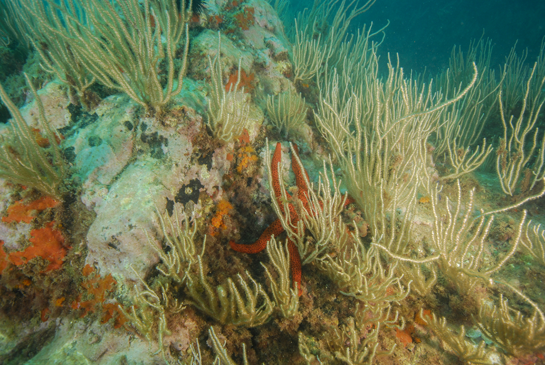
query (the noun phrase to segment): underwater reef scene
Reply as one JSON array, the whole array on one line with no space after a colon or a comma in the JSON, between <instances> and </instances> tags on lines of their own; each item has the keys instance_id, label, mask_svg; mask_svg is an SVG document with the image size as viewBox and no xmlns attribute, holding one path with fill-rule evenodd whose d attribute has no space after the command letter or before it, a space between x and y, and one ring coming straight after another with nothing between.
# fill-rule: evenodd
<instances>
[{"instance_id":1,"label":"underwater reef scene","mask_svg":"<svg viewBox=\"0 0 545 365\"><path fill-rule=\"evenodd\" d=\"M447 45L452 51L430 69L414 67L414 56L396 55L390 49L408 38L388 39L394 20L364 24L361 17L378 10L379 1L197 0L0 0L0 364L545 364L545 42L530 51L518 46L498 55L492 39L482 36L463 46Z\"/></svg>"}]
</instances>

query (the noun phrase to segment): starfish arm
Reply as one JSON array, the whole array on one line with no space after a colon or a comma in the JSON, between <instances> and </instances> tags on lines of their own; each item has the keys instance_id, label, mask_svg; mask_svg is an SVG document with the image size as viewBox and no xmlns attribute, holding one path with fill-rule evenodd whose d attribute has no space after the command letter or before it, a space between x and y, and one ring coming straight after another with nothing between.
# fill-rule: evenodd
<instances>
[{"instance_id":1,"label":"starfish arm","mask_svg":"<svg viewBox=\"0 0 545 365\"><path fill-rule=\"evenodd\" d=\"M277 199L280 199L282 195L281 193L281 189L279 173L279 165L281 161L281 144L282 143L278 142L275 149L271 163L271 167L272 179L273 183L272 184L274 194Z\"/></svg>"},{"instance_id":2,"label":"starfish arm","mask_svg":"<svg viewBox=\"0 0 545 365\"><path fill-rule=\"evenodd\" d=\"M301 280L302 276L301 266L301 260L300 255L298 249L292 240L288 240L288 249L290 256L290 265L292 281L293 283L297 283L298 295L301 296L302 294Z\"/></svg>"},{"instance_id":3,"label":"starfish arm","mask_svg":"<svg viewBox=\"0 0 545 365\"><path fill-rule=\"evenodd\" d=\"M307 171L300 164L297 160L299 156L298 146L293 142L292 165L292 169L295 175L296 183L298 190L298 197L307 211L310 211L307 197L309 188L307 182L309 182L309 176Z\"/></svg>"},{"instance_id":4,"label":"starfish arm","mask_svg":"<svg viewBox=\"0 0 545 365\"><path fill-rule=\"evenodd\" d=\"M252 244L248 245L244 244L239 244L231 240L229 243L232 249L238 252L253 254L258 253L265 249L269 240L270 240L273 235L277 237L285 231L279 219L277 219L263 232L256 242Z\"/></svg>"}]
</instances>

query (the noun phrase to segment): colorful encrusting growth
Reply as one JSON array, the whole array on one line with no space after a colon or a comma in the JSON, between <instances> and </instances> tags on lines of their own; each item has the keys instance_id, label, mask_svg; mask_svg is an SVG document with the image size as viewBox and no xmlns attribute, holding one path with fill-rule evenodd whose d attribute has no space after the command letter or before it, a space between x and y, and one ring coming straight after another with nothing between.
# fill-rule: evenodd
<instances>
[{"instance_id":1,"label":"colorful encrusting growth","mask_svg":"<svg viewBox=\"0 0 545 365\"><path fill-rule=\"evenodd\" d=\"M481 39L464 52L456 48L446 69L435 75L417 75L378 53L386 30L364 27L351 35L355 19L370 8L374 1L316 1L294 21L287 0L0 0L0 115L0 363L203 364L453 364L543 364L545 356L545 289L542 277L545 260L545 135L542 128L545 99L545 42L533 64L526 64L528 54L512 51L498 72L493 72L492 41ZM17 65L3 69L9 60L19 60Z\"/></svg>"}]
</instances>

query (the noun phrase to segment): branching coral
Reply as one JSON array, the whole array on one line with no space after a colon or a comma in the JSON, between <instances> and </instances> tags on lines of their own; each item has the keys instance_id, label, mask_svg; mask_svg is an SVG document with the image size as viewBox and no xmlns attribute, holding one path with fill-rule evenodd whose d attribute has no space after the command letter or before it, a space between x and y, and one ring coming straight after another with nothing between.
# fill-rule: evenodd
<instances>
[{"instance_id":1,"label":"branching coral","mask_svg":"<svg viewBox=\"0 0 545 365\"><path fill-rule=\"evenodd\" d=\"M229 355L227 351L216 334L213 327L210 327L209 332L209 337L212 343L212 347L216 356L214 360L213 365L237 365L232 359ZM180 364L191 365L203 365L203 362L199 343L197 340L194 346L192 343L190 350L190 355L188 361L183 362ZM247 365L249 364L247 359L245 345L244 343L242 344L243 350L243 365Z\"/></svg>"},{"instance_id":2,"label":"branching coral","mask_svg":"<svg viewBox=\"0 0 545 365\"><path fill-rule=\"evenodd\" d=\"M170 293L168 284L164 285L159 282L159 290L152 290L133 269L144 287L144 290L139 290L135 284L135 290L137 294L135 298L135 304L131 307L130 311L126 311L120 304L119 308L125 317L129 319L136 330L147 339L151 348L154 332L157 332L157 340L159 348L155 354L160 352L166 361L165 349L163 345L163 336L172 334L168 328L166 317L166 313L178 313L185 309L185 306L176 299L171 298L172 293ZM157 331L154 331L155 321L154 316L158 317ZM154 315L150 315L150 308L154 313Z\"/></svg>"},{"instance_id":3,"label":"branching coral","mask_svg":"<svg viewBox=\"0 0 545 365\"><path fill-rule=\"evenodd\" d=\"M353 87L340 93L338 78L334 76L325 87L324 96L315 115L318 128L339 160L348 190L364 213L371 221L371 226L380 228L380 220L384 221L385 215L394 216L398 206L409 206L416 186L423 184L427 185L431 180L427 168L428 162L427 140L444 116L444 110L458 102L474 86L478 72L474 66L474 76L470 83L453 98L446 100L410 79L406 79L401 68L389 64L389 77L383 81L378 77L377 70L366 74L364 82L368 87L361 89ZM397 196L397 207L393 203L393 196Z\"/></svg>"},{"instance_id":4,"label":"branching coral","mask_svg":"<svg viewBox=\"0 0 545 365\"><path fill-rule=\"evenodd\" d=\"M500 306L482 304L480 308L478 317L474 319L476 325L486 337L492 341L499 347L508 353L514 356L520 356L545 349L545 319L542 312L535 310L533 315L527 318L519 311L514 310L508 306L508 301L500 295Z\"/></svg>"},{"instance_id":5,"label":"branching coral","mask_svg":"<svg viewBox=\"0 0 545 365\"><path fill-rule=\"evenodd\" d=\"M396 275L396 264L390 265L387 269L383 264L379 253L377 249L373 248L366 250L362 242L356 239L356 245L352 248L343 248L341 252L333 257L328 255L320 261L320 266L337 284L341 290L341 293L378 306L383 306L392 301L397 302L405 298L408 294L410 290L410 281L406 288L401 284L401 278Z\"/></svg>"},{"instance_id":6,"label":"branching coral","mask_svg":"<svg viewBox=\"0 0 545 365\"><path fill-rule=\"evenodd\" d=\"M458 147L456 139L453 139L451 143L448 143L448 152L450 164L455 170L450 174L442 177L443 180L454 179L458 178L475 170L481 166L491 153L493 149L492 145L486 146L486 139L483 140L482 147L478 145L473 153L469 148Z\"/></svg>"},{"instance_id":7,"label":"branching coral","mask_svg":"<svg viewBox=\"0 0 545 365\"><path fill-rule=\"evenodd\" d=\"M339 330L335 328L332 336L325 335L328 346L334 353L336 358L344 363L351 365L370 365L375 363L376 357L392 354L396 347L395 343L389 351L377 351L380 345L379 338L379 334L382 326L399 329L403 329L405 325L404 319L399 317L397 311L394 316L391 310L391 306L381 307L366 307L362 309L357 305L355 310L354 317L349 317L345 325ZM320 355L323 358L330 356L322 350L313 339L304 335L300 331L299 336L299 352L309 365L316 363L325 363L320 360Z\"/></svg>"},{"instance_id":8,"label":"branching coral","mask_svg":"<svg viewBox=\"0 0 545 365\"><path fill-rule=\"evenodd\" d=\"M188 292L192 299L192 304L208 315L220 322L226 324L243 325L249 327L254 327L262 324L267 321L273 310L274 305L260 285L246 272L249 282L239 274L238 279L238 288L230 277L226 284L217 286L214 291L204 273L201 256L198 256L198 275L189 275L187 284ZM240 287L245 295L240 294Z\"/></svg>"},{"instance_id":9,"label":"branching coral","mask_svg":"<svg viewBox=\"0 0 545 365\"><path fill-rule=\"evenodd\" d=\"M346 344L343 351L335 351L336 358L350 365L369 365L373 364L376 357L392 354L396 346L395 343L389 351L377 351L379 344L378 337L381 326L389 326L403 329L404 325L403 320L401 325L397 325L398 319L398 312L393 319L390 315L391 311L391 307L389 305L386 309L382 308L376 309L366 309L360 312L357 319L350 317L348 322L337 335L341 344Z\"/></svg>"},{"instance_id":10,"label":"branching coral","mask_svg":"<svg viewBox=\"0 0 545 365\"><path fill-rule=\"evenodd\" d=\"M387 253L391 257L404 263L410 267L422 264L428 264L428 269L432 271L431 277L426 277L417 271L414 277L420 281L419 286L420 291L424 293L429 291L430 287L435 281L434 265L458 290L460 294L467 293L479 283L484 284L492 283L492 275L501 269L514 254L521 240L523 227L526 216L526 211L524 211L516 236L508 252L494 263L485 267L484 251L486 241L493 222L494 216L488 217L482 210L479 217L473 219L474 189L470 191L469 196L466 201L465 211L463 211L462 191L459 181L457 181L457 201L454 209L447 196L444 206L444 214L439 213L442 208L438 202L439 191L437 190L431 195L434 220L431 235L431 246L424 248L434 253L422 259L415 259L396 254L384 246L375 243L374 245ZM404 266L404 271L409 267Z\"/></svg>"},{"instance_id":11,"label":"branching coral","mask_svg":"<svg viewBox=\"0 0 545 365\"><path fill-rule=\"evenodd\" d=\"M202 255L197 255L194 241L197 230L197 224L185 213L176 211L174 219L170 218L166 212L163 216L156 212L166 245L164 249L146 232L148 243L158 254L162 262L156 268L166 278L171 278L179 285L184 284L191 299L187 304L191 304L203 312L222 323L251 327L263 324L269 317L273 310L274 305L260 285L246 272L247 280L238 274L238 287L230 277L225 284L213 288L205 274L203 268ZM176 313L182 311L185 306L173 297L168 285L159 280L157 289L153 289L141 278L140 280L145 289L140 290L136 287L136 306L133 306L130 312L122 311L129 318L136 329L150 341L153 333L152 329L155 324L155 317L158 317L158 327L157 331L160 350L164 354L162 343L163 335L170 333L166 319L166 313ZM157 312L153 315L149 314L148 307ZM204 252L205 237L202 250Z\"/></svg>"},{"instance_id":12,"label":"branching coral","mask_svg":"<svg viewBox=\"0 0 545 365\"><path fill-rule=\"evenodd\" d=\"M3 141L0 151L0 176L14 183L32 187L59 200L62 194L61 189L65 171L64 161L54 133L50 127L45 115L43 104L34 87L26 74L24 74L35 98L38 106L40 126L45 133L50 145L50 154L40 147L27 123L22 116L20 111L10 99L2 86L0 84L0 96L3 102L8 108L13 117L11 124L11 133L8 140Z\"/></svg>"},{"instance_id":13,"label":"branching coral","mask_svg":"<svg viewBox=\"0 0 545 365\"><path fill-rule=\"evenodd\" d=\"M293 222L293 227L294 234L303 234L303 228L295 209L294 204L290 203L291 195L289 198L281 182L280 174L281 144L277 143L273 157L272 162L270 162L270 158L267 154L266 163L269 168L269 178L270 183L273 188L273 202L278 218L260 235L259 239L250 245L240 244L230 240L230 245L233 250L246 253L255 254L260 252L265 249L271 237L277 236L287 230L292 230L286 221ZM302 294L301 279L301 262L300 251L296 245L292 240L292 236L288 233L288 248L290 255L290 261L292 281L298 283L299 296ZM292 165L296 178L296 182L298 186L298 200L305 201L309 184L303 177L306 173L304 166L297 164ZM298 153L296 146L292 157Z\"/></svg>"},{"instance_id":14,"label":"branching coral","mask_svg":"<svg viewBox=\"0 0 545 365\"><path fill-rule=\"evenodd\" d=\"M132 0L121 2L91 0L78 3L85 15L83 19L77 16L78 12L64 2L59 5L52 1L47 2L50 8L56 10L47 12L42 9L34 19L40 26L35 33L45 30L60 38L51 52L42 52L49 68L59 75L66 74L62 79L84 91L95 78L104 86L124 92L137 103L160 117L173 97L181 91L186 70L189 45L189 36L187 24L188 14L183 0L179 10L175 0L162 1L152 0L145 0L141 6L139 0ZM181 68L176 66L175 59L177 47L185 32L185 42ZM161 75L164 71L160 63L166 61L166 85ZM70 60L77 60L76 65L71 64Z\"/></svg>"},{"instance_id":15,"label":"branching coral","mask_svg":"<svg viewBox=\"0 0 545 365\"><path fill-rule=\"evenodd\" d=\"M292 57L292 61L294 65L294 82L300 81L303 82L311 80L318 73L323 64L327 59L328 49L320 34L317 39L309 39L307 27L300 31L298 29L296 21L295 35L296 33L295 41L291 51Z\"/></svg>"},{"instance_id":16,"label":"branching coral","mask_svg":"<svg viewBox=\"0 0 545 365\"><path fill-rule=\"evenodd\" d=\"M270 260L278 276L278 280L275 280L269 269L261 263L265 269L270 282L269 286L273 296L275 304L284 318L291 318L297 314L299 306L299 300L297 282L294 283L293 289L290 284L291 283L289 275L290 262L289 251L287 247L287 241L285 245L276 241L273 236L267 245L267 252Z\"/></svg>"},{"instance_id":17,"label":"branching coral","mask_svg":"<svg viewBox=\"0 0 545 365\"><path fill-rule=\"evenodd\" d=\"M431 292L437 281L437 273L434 267L429 264L421 263L414 263L402 261L399 261L396 269L398 273L402 275L404 282L411 282L411 290L422 296L425 296Z\"/></svg>"},{"instance_id":18,"label":"branching coral","mask_svg":"<svg viewBox=\"0 0 545 365\"><path fill-rule=\"evenodd\" d=\"M161 259L161 264L155 268L166 278L170 278L179 285L185 283L192 263L196 261L196 249L194 240L197 229L194 217L190 218L184 211L174 210L174 218L169 217L168 213L161 215L156 208L157 215L166 246L163 250L160 244L145 231L148 243L157 253ZM166 361L165 350L163 346L163 336L170 334L167 323L166 314L171 313L177 313L182 311L185 307L183 303L179 303L177 298L173 298L173 293L169 291L169 284L159 280L156 284L156 288L152 289L131 266L135 274L139 279L143 287L134 286L135 294L134 303L129 311L120 306L118 307L130 321L133 327L150 342L150 346L156 332L159 349L156 353L161 352ZM157 316L157 330L154 330Z\"/></svg>"},{"instance_id":19,"label":"branching coral","mask_svg":"<svg viewBox=\"0 0 545 365\"><path fill-rule=\"evenodd\" d=\"M333 68L344 62L343 56L347 50L351 48L352 39L347 39L347 33L352 20L369 9L376 0L368 0L361 3L352 1L348 3L344 2L338 3L332 2L314 1L312 10L299 13L295 22L295 29L290 31L293 42L291 57L294 65L295 81L308 81L317 76L322 76L328 67ZM297 29L299 24L302 30Z\"/></svg>"},{"instance_id":20,"label":"branching coral","mask_svg":"<svg viewBox=\"0 0 545 365\"><path fill-rule=\"evenodd\" d=\"M479 73L474 87L456 104L450 107L446 112L450 117L444 123L440 124L435 131L432 140L435 156L441 158L448 154L446 161L455 170L441 179L455 179L466 173L473 171L483 163L492 151L492 146L486 147L486 139L483 140L483 144L474 148L480 141L482 131L497 109L495 95L501 86L505 76L505 68L501 75L501 79L497 80L495 72L490 64L493 46L491 39L482 39L470 43L468 51L464 54L461 49L455 46L452 51L449 61L449 67L436 77L435 89L445 93L447 98L456 93L456 89L449 86L465 83L469 78L469 74L475 61Z\"/></svg>"},{"instance_id":21,"label":"branching coral","mask_svg":"<svg viewBox=\"0 0 545 365\"><path fill-rule=\"evenodd\" d=\"M466 202L465 212L462 212L462 193L459 181L457 181L457 202L454 210L450 207L448 197L445 204L446 215L440 216L438 212L439 206L437 200L437 193L432 194L432 206L435 219L432 234L432 247L439 255L437 263L442 273L458 286L461 293L467 293L480 280L489 280L492 274L498 271L516 251L522 235L522 229L526 215L525 211L516 236L509 251L492 266L485 268L483 262L484 245L493 221L493 216L487 220L485 215L481 211L481 217L472 219L474 198L474 190L470 191L469 196ZM442 224L444 219L447 224Z\"/></svg>"},{"instance_id":22,"label":"branching coral","mask_svg":"<svg viewBox=\"0 0 545 365\"><path fill-rule=\"evenodd\" d=\"M78 102L73 98L77 95L85 107L92 107L98 97L87 90L95 83L96 79L87 69L78 54L72 50L71 43L77 38L77 34L72 27L67 26L66 21L71 18L76 19L81 22L85 23L84 14L75 7L64 6L64 3L54 4L42 1L27 1L13 0L14 4L22 10L18 12L27 25L28 36L42 60L42 66L47 72L54 73L60 81L66 84L70 87L72 102Z\"/></svg>"},{"instance_id":23,"label":"branching coral","mask_svg":"<svg viewBox=\"0 0 545 365\"><path fill-rule=\"evenodd\" d=\"M545 61L542 57L542 64L535 63L527 81L519 117L515 121L513 116L506 116L501 91L498 96L501 118L503 125L504 135L500 142L500 146L497 152L496 168L499 180L504 193L511 196L519 191L523 193L532 189L538 181L545 176L545 134L539 144L538 135L539 129L537 125L541 110L545 102L541 92L534 92L531 96L532 87L541 90L545 84L545 75L536 75L536 68L543 67ZM529 181L523 183L521 177L525 170ZM531 139L531 143L526 142L527 137ZM531 85L535 75L537 80ZM541 53L545 52L543 47Z\"/></svg>"},{"instance_id":24,"label":"branching coral","mask_svg":"<svg viewBox=\"0 0 545 365\"><path fill-rule=\"evenodd\" d=\"M156 211L166 244L166 248L164 250L158 242L150 237L147 231L144 231L146 235L148 243L157 253L161 259L162 265L156 268L166 277L171 277L179 283L184 282L190 265L195 262L196 250L194 241L197 230L197 226L194 221L194 216L190 219L188 215L175 208L173 220L167 213L161 216L156 207Z\"/></svg>"},{"instance_id":25,"label":"branching coral","mask_svg":"<svg viewBox=\"0 0 545 365\"><path fill-rule=\"evenodd\" d=\"M545 266L545 230L541 228L540 224L531 225L531 221L529 221L526 227L521 243L524 247L535 259L539 263L543 266Z\"/></svg>"},{"instance_id":26,"label":"branching coral","mask_svg":"<svg viewBox=\"0 0 545 365\"><path fill-rule=\"evenodd\" d=\"M214 330L212 326L209 330L210 339L212 340L212 344L214 351L216 354L216 358L215 362L218 362L218 365L237 365L231 358L227 352L223 343L222 345ZM248 361L246 355L245 344L243 344L243 365L248 365Z\"/></svg>"},{"instance_id":27,"label":"branching coral","mask_svg":"<svg viewBox=\"0 0 545 365\"><path fill-rule=\"evenodd\" d=\"M489 365L494 364L490 358L492 351L488 350L485 350L485 342L481 341L479 345L475 346L466 339L464 326L461 326L460 332L456 334L448 328L447 323L445 318L438 319L434 313L430 316L424 316L421 310L420 317L433 331L440 339L444 346L452 352L466 364L481 365Z\"/></svg>"},{"instance_id":28,"label":"branching coral","mask_svg":"<svg viewBox=\"0 0 545 365\"><path fill-rule=\"evenodd\" d=\"M9 1L0 1L0 45L6 47L16 41L29 47L30 45L26 31L27 25L22 18L22 14L18 11L13 1L7 0Z\"/></svg>"},{"instance_id":29,"label":"branching coral","mask_svg":"<svg viewBox=\"0 0 545 365\"><path fill-rule=\"evenodd\" d=\"M300 94L296 93L291 89L290 89L274 97L272 96L267 96L267 111L272 122L286 138L291 130L292 131L300 126L305 121L307 109L304 98L302 98Z\"/></svg>"},{"instance_id":30,"label":"branching coral","mask_svg":"<svg viewBox=\"0 0 545 365\"><path fill-rule=\"evenodd\" d=\"M229 90L226 92L223 82L223 68L221 60L221 36L219 36L218 45L218 50L216 56L213 61L209 56L209 61L211 81L212 86L209 101L208 124L215 137L227 142L231 141L235 137L240 135L249 122L249 114L250 110L249 97L243 91L239 91L238 88L241 81L241 72L237 72L237 78L236 83L232 84ZM237 69L241 70L241 60Z\"/></svg>"}]
</instances>

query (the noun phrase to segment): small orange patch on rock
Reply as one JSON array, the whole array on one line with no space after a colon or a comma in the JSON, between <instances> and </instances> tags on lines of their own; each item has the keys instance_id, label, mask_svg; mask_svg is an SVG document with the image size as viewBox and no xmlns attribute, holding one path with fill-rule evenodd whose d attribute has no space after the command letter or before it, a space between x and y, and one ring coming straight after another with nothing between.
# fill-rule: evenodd
<instances>
[{"instance_id":1,"label":"small orange patch on rock","mask_svg":"<svg viewBox=\"0 0 545 365\"><path fill-rule=\"evenodd\" d=\"M27 286L30 286L32 284L31 280L27 279L24 279L21 283L15 286L16 289L21 289Z\"/></svg>"},{"instance_id":2,"label":"small orange patch on rock","mask_svg":"<svg viewBox=\"0 0 545 365\"><path fill-rule=\"evenodd\" d=\"M216 236L219 229L223 229L227 228L223 220L224 216L229 214L229 213L233 208L229 202L225 200L222 200L218 203L216 215L211 220L212 225L210 228L210 233L212 236Z\"/></svg>"},{"instance_id":3,"label":"small orange patch on rock","mask_svg":"<svg viewBox=\"0 0 545 365\"><path fill-rule=\"evenodd\" d=\"M252 7L246 7L243 11L235 15L236 24L243 30L249 30L250 26L254 25L255 21L254 15L256 10Z\"/></svg>"},{"instance_id":4,"label":"small orange patch on rock","mask_svg":"<svg viewBox=\"0 0 545 365\"><path fill-rule=\"evenodd\" d=\"M229 79L225 87L226 92L232 91L238 91L235 88L240 72L240 81L238 87L239 90L243 88L245 93L250 93L254 88L254 81L255 77L254 73L248 74L243 70L240 70L229 76Z\"/></svg>"},{"instance_id":5,"label":"small orange patch on rock","mask_svg":"<svg viewBox=\"0 0 545 365\"><path fill-rule=\"evenodd\" d=\"M88 264L86 264L82 271L83 276L87 277L88 276L94 272L95 272L95 268L91 266Z\"/></svg>"},{"instance_id":6,"label":"small orange patch on rock","mask_svg":"<svg viewBox=\"0 0 545 365\"><path fill-rule=\"evenodd\" d=\"M8 265L9 263L8 254L3 250L4 241L0 241L0 276L4 270Z\"/></svg>"},{"instance_id":7,"label":"small orange patch on rock","mask_svg":"<svg viewBox=\"0 0 545 365\"><path fill-rule=\"evenodd\" d=\"M61 307L66 298L64 297L62 297L55 300L55 306L57 307Z\"/></svg>"},{"instance_id":8,"label":"small orange patch on rock","mask_svg":"<svg viewBox=\"0 0 545 365\"><path fill-rule=\"evenodd\" d=\"M48 138L42 136L40 129L35 128L31 128L34 135L34 137L38 145L43 148L46 148L50 146L50 142ZM60 144L61 140L65 138L61 135L54 134L54 137L57 144Z\"/></svg>"},{"instance_id":9,"label":"small orange patch on rock","mask_svg":"<svg viewBox=\"0 0 545 365\"><path fill-rule=\"evenodd\" d=\"M27 204L23 203L23 199L16 202L7 209L8 215L7 217L2 217L2 221L6 223L16 222L18 223L22 222L29 223L36 217L38 213L48 208L52 208L56 207L59 203L58 201L48 196L45 196L38 199Z\"/></svg>"},{"instance_id":10,"label":"small orange patch on rock","mask_svg":"<svg viewBox=\"0 0 545 365\"><path fill-rule=\"evenodd\" d=\"M110 319L114 318L114 328L120 328L127 320L120 310L117 303L105 303L107 294L112 291L117 283L111 274L102 278L99 274L95 273L95 269L87 264L82 271L83 275L88 278L80 285L85 289L84 294L79 294L76 300L71 303L70 307L75 310L83 310L80 315L81 319L91 312L102 311L103 315L101 322L103 324L107 323ZM87 300L83 300L83 295L87 296Z\"/></svg>"},{"instance_id":11,"label":"small orange patch on rock","mask_svg":"<svg viewBox=\"0 0 545 365\"><path fill-rule=\"evenodd\" d=\"M229 0L225 6L225 10L227 11L230 11L239 6L242 2L242 0L231 0L230 2Z\"/></svg>"},{"instance_id":12,"label":"small orange patch on rock","mask_svg":"<svg viewBox=\"0 0 545 365\"><path fill-rule=\"evenodd\" d=\"M222 15L213 15L215 16L210 16L208 19L209 24L211 28L216 29L224 22L224 16Z\"/></svg>"},{"instance_id":13,"label":"small orange patch on rock","mask_svg":"<svg viewBox=\"0 0 545 365\"><path fill-rule=\"evenodd\" d=\"M423 326L427 326L427 322L420 316L420 312L417 312L415 315L414 322L418 324ZM426 309L422 311L424 319L425 318L427 319L425 320L430 320L432 318L431 311L431 310Z\"/></svg>"},{"instance_id":14,"label":"small orange patch on rock","mask_svg":"<svg viewBox=\"0 0 545 365\"><path fill-rule=\"evenodd\" d=\"M49 319L49 315L50 311L49 308L44 308L41 312L41 321L44 322L48 320Z\"/></svg>"},{"instance_id":15,"label":"small orange patch on rock","mask_svg":"<svg viewBox=\"0 0 545 365\"><path fill-rule=\"evenodd\" d=\"M396 330L396 337L405 348L408 344L412 343L412 339L411 336L404 331L397 329Z\"/></svg>"},{"instance_id":16,"label":"small orange patch on rock","mask_svg":"<svg viewBox=\"0 0 545 365\"><path fill-rule=\"evenodd\" d=\"M112 290L114 286L117 282L116 281L111 274L109 274L103 278L97 277L84 282L80 285L86 289L88 294L93 295L96 302L103 302L105 299L106 292Z\"/></svg>"},{"instance_id":17,"label":"small orange patch on rock","mask_svg":"<svg viewBox=\"0 0 545 365\"><path fill-rule=\"evenodd\" d=\"M250 142L250 138L248 130L245 128L244 127L243 131L239 137L237 137L239 142L242 145L251 143Z\"/></svg>"},{"instance_id":18,"label":"small orange patch on rock","mask_svg":"<svg viewBox=\"0 0 545 365\"><path fill-rule=\"evenodd\" d=\"M245 146L239 150L238 157L239 161L240 161L237 167L237 170L240 174L245 169L252 163L258 161L258 157L254 154L255 150L250 146Z\"/></svg>"},{"instance_id":19,"label":"small orange patch on rock","mask_svg":"<svg viewBox=\"0 0 545 365\"><path fill-rule=\"evenodd\" d=\"M40 130L36 128L32 128L32 132L34 133L34 137L37 143L40 147L45 148L49 147L50 145L49 139L46 138L41 135Z\"/></svg>"},{"instance_id":20,"label":"small orange patch on rock","mask_svg":"<svg viewBox=\"0 0 545 365\"><path fill-rule=\"evenodd\" d=\"M401 343L405 348L408 345L413 342L412 334L413 334L415 329L413 325L409 324L410 325L406 325L405 329L401 330L396 328L396 337Z\"/></svg>"},{"instance_id":21,"label":"small orange patch on rock","mask_svg":"<svg viewBox=\"0 0 545 365\"><path fill-rule=\"evenodd\" d=\"M9 256L10 261L17 266L25 264L32 259L37 257L41 257L50 262L44 272L60 269L67 251L63 245L64 239L60 231L53 229L54 222L49 222L45 228L31 230L31 237L29 240L33 245L29 246L23 251L19 251L10 253Z\"/></svg>"},{"instance_id":22,"label":"small orange patch on rock","mask_svg":"<svg viewBox=\"0 0 545 365\"><path fill-rule=\"evenodd\" d=\"M424 196L426 197L422 197L417 201L422 204L426 204L430 202L430 197L428 196Z\"/></svg>"},{"instance_id":23,"label":"small orange patch on rock","mask_svg":"<svg viewBox=\"0 0 545 365\"><path fill-rule=\"evenodd\" d=\"M128 320L123 314L120 308L118 303L108 303L103 305L103 309L104 315L101 321L101 325L107 323L110 319L114 318L114 328L117 329L123 326Z\"/></svg>"}]
</instances>

